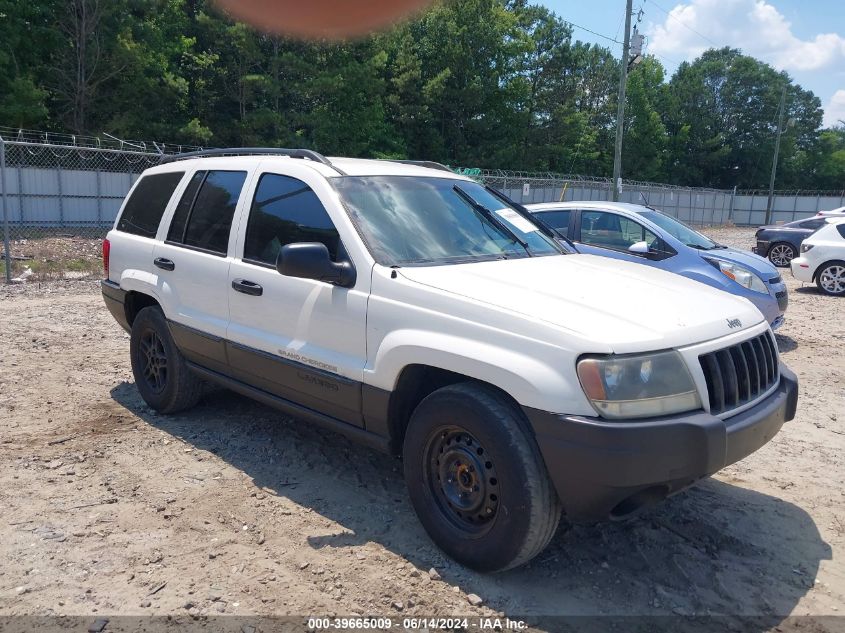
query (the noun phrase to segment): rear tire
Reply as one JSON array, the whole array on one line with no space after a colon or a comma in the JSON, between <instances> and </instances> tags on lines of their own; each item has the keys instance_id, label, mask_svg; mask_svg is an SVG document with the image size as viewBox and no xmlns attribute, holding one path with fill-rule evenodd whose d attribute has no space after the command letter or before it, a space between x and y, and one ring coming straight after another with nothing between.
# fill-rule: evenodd
<instances>
[{"instance_id":1,"label":"rear tire","mask_svg":"<svg viewBox=\"0 0 845 633\"><path fill-rule=\"evenodd\" d=\"M789 267L791 260L798 256L798 252L794 246L785 242L779 242L770 246L768 253L768 258L772 264L778 267Z\"/></svg>"},{"instance_id":2,"label":"rear tire","mask_svg":"<svg viewBox=\"0 0 845 633\"><path fill-rule=\"evenodd\" d=\"M403 448L405 477L414 509L430 537L444 552L463 565L482 572L502 571L527 563L544 549L556 531L561 516L561 506L525 417L521 410L503 394L487 386L462 382L439 389L424 399L413 412L406 434Z\"/></svg>"},{"instance_id":3,"label":"rear tire","mask_svg":"<svg viewBox=\"0 0 845 633\"><path fill-rule=\"evenodd\" d=\"M833 296L841 296L845 295L845 262L839 261L832 261L824 264L819 268L816 274L816 283L819 290L825 294Z\"/></svg>"},{"instance_id":4,"label":"rear tire","mask_svg":"<svg viewBox=\"0 0 845 633\"><path fill-rule=\"evenodd\" d=\"M199 400L203 392L203 381L188 368L184 358L174 343L165 318L160 308L156 306L150 306L139 311L132 323L130 346L131 363L136 385L144 401L152 408L163 413L172 413L193 407Z\"/></svg>"}]
</instances>

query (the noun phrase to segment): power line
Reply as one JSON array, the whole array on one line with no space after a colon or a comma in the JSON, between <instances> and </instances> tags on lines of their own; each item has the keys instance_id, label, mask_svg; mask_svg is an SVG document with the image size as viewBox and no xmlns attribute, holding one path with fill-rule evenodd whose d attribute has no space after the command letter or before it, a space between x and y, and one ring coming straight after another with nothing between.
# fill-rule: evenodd
<instances>
[{"instance_id":1,"label":"power line","mask_svg":"<svg viewBox=\"0 0 845 633\"><path fill-rule=\"evenodd\" d=\"M705 40L714 46L718 48L720 45L708 37L684 23L684 22L677 18L669 12L652 0L650 0L653 5L665 14L670 18L674 20L693 33L697 35Z\"/></svg>"},{"instance_id":2,"label":"power line","mask_svg":"<svg viewBox=\"0 0 845 633\"><path fill-rule=\"evenodd\" d=\"M606 35L597 32L577 24L566 19L565 22L574 27L583 30L596 36L608 40L617 44L623 44L616 39Z\"/></svg>"}]
</instances>

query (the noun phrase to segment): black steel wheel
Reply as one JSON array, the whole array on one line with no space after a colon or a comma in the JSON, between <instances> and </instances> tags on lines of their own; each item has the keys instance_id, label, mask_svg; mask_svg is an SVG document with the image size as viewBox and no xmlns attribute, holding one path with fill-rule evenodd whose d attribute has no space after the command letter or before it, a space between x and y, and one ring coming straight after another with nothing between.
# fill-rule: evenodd
<instances>
[{"instance_id":1,"label":"black steel wheel","mask_svg":"<svg viewBox=\"0 0 845 633\"><path fill-rule=\"evenodd\" d=\"M483 535L495 520L499 505L499 479L490 454L474 436L460 427L451 426L436 430L432 435L427 448L427 458L426 481L445 520L451 521L455 527L472 535Z\"/></svg>"},{"instance_id":2,"label":"black steel wheel","mask_svg":"<svg viewBox=\"0 0 845 633\"><path fill-rule=\"evenodd\" d=\"M431 393L414 410L406 431L403 446L404 473L410 497L418 518L434 542L453 559L475 570L487 572L501 571L524 564L542 551L556 531L561 513L561 507L527 420L518 405L504 393L487 385L469 382L446 386Z\"/></svg>"}]
</instances>

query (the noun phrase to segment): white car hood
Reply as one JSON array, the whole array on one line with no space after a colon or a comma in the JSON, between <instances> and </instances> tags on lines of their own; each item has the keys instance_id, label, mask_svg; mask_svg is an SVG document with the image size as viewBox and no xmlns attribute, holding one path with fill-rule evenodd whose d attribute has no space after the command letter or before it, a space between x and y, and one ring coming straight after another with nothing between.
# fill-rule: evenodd
<instances>
[{"instance_id":1,"label":"white car hood","mask_svg":"<svg viewBox=\"0 0 845 633\"><path fill-rule=\"evenodd\" d=\"M678 275L644 265L583 254L425 267L405 267L399 272L409 280L527 317L525 324L526 334L530 334L531 322L542 321L591 341L608 345L616 353L681 347L721 337L754 326L764 320L762 314L747 300Z\"/></svg>"}]
</instances>

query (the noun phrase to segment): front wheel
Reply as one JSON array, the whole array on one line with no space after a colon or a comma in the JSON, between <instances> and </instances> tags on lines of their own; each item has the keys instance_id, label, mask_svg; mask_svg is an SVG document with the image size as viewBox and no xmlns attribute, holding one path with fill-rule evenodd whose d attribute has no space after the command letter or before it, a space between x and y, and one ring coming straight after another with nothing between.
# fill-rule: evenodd
<instances>
[{"instance_id":1,"label":"front wheel","mask_svg":"<svg viewBox=\"0 0 845 633\"><path fill-rule=\"evenodd\" d=\"M819 289L824 293L830 295L839 296L845 295L845 262L837 262L825 263L819 270L816 277L816 282Z\"/></svg>"},{"instance_id":2,"label":"front wheel","mask_svg":"<svg viewBox=\"0 0 845 633\"><path fill-rule=\"evenodd\" d=\"M452 558L468 567L485 572L503 571L529 561L542 551L555 533L561 514L560 503L550 481L537 445L519 408L501 393L483 385L461 383L439 389L424 399L412 414L403 445L405 476L411 500L419 519L434 542Z\"/></svg>"},{"instance_id":3,"label":"front wheel","mask_svg":"<svg viewBox=\"0 0 845 633\"><path fill-rule=\"evenodd\" d=\"M799 254L793 245L786 243L776 243L769 248L768 259L777 267L788 267L792 259L793 259Z\"/></svg>"}]
</instances>

